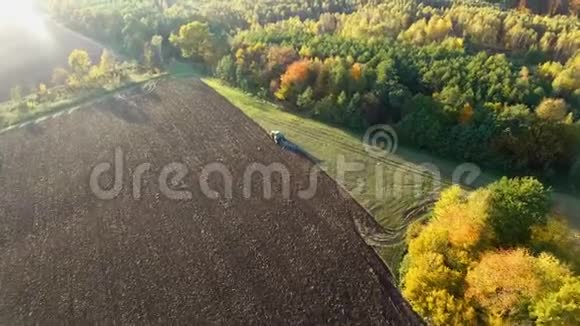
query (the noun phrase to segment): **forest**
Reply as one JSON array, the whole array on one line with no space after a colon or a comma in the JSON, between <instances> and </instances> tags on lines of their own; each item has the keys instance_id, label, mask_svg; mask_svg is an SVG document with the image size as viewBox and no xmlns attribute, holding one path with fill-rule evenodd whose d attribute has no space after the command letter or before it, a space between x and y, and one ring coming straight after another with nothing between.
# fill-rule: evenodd
<instances>
[{"instance_id":1,"label":"forest","mask_svg":"<svg viewBox=\"0 0 580 326\"><path fill-rule=\"evenodd\" d=\"M537 178L506 178L470 194L455 186L444 192L428 220L411 225L407 235L408 253L400 270L401 289L415 310L433 325L504 324L574 325L580 323L580 291L578 242L562 216L553 213L550 206L550 189L537 180L561 177L562 171L569 171L580 155L580 1L574 0L447 1L443 0L327 0L141 1L47 1L50 12L68 26L98 40L148 66L161 70L172 60L192 63L230 84L262 98L279 103L288 111L356 132L376 124L387 123L394 126L406 145L454 160L474 162L512 175L532 175Z\"/></svg>"},{"instance_id":2,"label":"forest","mask_svg":"<svg viewBox=\"0 0 580 326\"><path fill-rule=\"evenodd\" d=\"M579 69L580 23L575 15L535 15L526 10L503 10L499 6L480 1L295 1L253 1L237 0L232 3L221 1L129 1L119 2L97 1L49 1L52 12L73 28L81 31L151 65L161 65L169 58L179 58L201 63L220 78L248 91L273 100L282 101L290 109L327 122L358 130L374 124L387 122L395 125L406 143L442 156L465 160L508 171L552 177L558 170L568 170L574 162L579 147L580 87Z\"/></svg>"}]
</instances>

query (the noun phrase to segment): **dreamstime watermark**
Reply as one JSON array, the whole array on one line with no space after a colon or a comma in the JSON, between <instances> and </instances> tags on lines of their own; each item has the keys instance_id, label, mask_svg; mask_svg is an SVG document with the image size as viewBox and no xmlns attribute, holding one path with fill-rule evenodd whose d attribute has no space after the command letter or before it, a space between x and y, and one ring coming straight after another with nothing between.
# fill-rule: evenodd
<instances>
[{"instance_id":1,"label":"dreamstime watermark","mask_svg":"<svg viewBox=\"0 0 580 326\"><path fill-rule=\"evenodd\" d=\"M382 124L384 125L376 125L368 128L363 137L363 147L367 153L376 158L383 158L396 153L398 149L399 141L397 133L391 126Z\"/></svg>"},{"instance_id":2,"label":"dreamstime watermark","mask_svg":"<svg viewBox=\"0 0 580 326\"><path fill-rule=\"evenodd\" d=\"M408 196L423 197L428 194L439 192L444 184L443 174L436 164L429 162L418 164L410 164L396 155L399 147L399 139L394 129L387 125L377 125L368 129L362 140L363 151L352 150L359 155L337 155L335 160L311 166L306 183L304 172L300 170L300 175L296 175L297 171L280 162L267 163L251 162L241 169L238 165L230 167L220 162L213 162L200 167L191 168L181 162L173 162L157 168L151 163L145 162L132 167L127 166L126 155L122 148L115 148L112 161L99 163L91 169L89 183L92 193L101 200L113 200L129 189L135 200L141 200L146 189L145 184L157 186L156 192L171 200L182 201L193 200L195 192L211 200L230 200L234 198L251 199L271 199L278 196L287 199L296 197L306 200L314 198L317 194L322 171L329 173L346 191L339 191L344 196L367 194L374 195L376 200L399 199ZM470 186L475 184L482 171L476 164L465 163L456 167L445 180L451 179L452 183Z\"/></svg>"},{"instance_id":3,"label":"dreamstime watermark","mask_svg":"<svg viewBox=\"0 0 580 326\"><path fill-rule=\"evenodd\" d=\"M251 163L246 168L241 178L243 182L241 196L246 199L257 198L254 185L257 175L262 182L262 189L261 196L265 199L272 199L278 191L286 199L291 198L291 172L284 164L274 163L267 165L259 163ZM104 162L97 164L91 171L89 183L91 190L96 197L103 200L111 200L117 198L124 190L125 170L125 154L121 148L116 148L114 155L114 163ZM234 197L235 178L233 173L225 164L216 162L205 165L199 172L197 180L200 192L207 198L212 200L225 199L230 199ZM160 193L170 200L193 200L193 191L186 189L180 189L186 184L186 180L192 171L184 163L174 162L163 166L159 171L157 181ZM144 185L147 174L154 171L152 163L141 163L132 170L131 179L132 197L137 200L142 198ZM309 178L309 186L296 192L300 199L311 199L315 196L318 183L318 177L321 170L316 166L312 166ZM221 192L213 188L209 179L213 176L219 176L222 183ZM102 186L102 180L104 176L112 180L108 186Z\"/></svg>"}]
</instances>

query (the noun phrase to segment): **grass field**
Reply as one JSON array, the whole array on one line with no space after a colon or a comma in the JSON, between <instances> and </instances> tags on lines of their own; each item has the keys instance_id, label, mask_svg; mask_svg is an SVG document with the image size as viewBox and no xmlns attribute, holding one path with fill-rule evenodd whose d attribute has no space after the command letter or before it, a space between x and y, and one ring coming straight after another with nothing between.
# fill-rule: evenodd
<instances>
[{"instance_id":1,"label":"grass field","mask_svg":"<svg viewBox=\"0 0 580 326\"><path fill-rule=\"evenodd\" d=\"M292 141L299 145L322 162L323 169L346 188L360 204L364 206L375 218L380 225L387 230L404 230L404 212L410 207L422 202L455 180L462 170L471 170L471 166L458 164L451 161L435 158L427 154L399 146L395 154L382 157L374 157L366 151L362 141L363 136L285 111L276 105L247 94L242 91L228 86L216 79L206 79L205 82L226 98L266 130L280 130ZM404 249L404 244L378 248L383 259L395 272L398 268ZM470 188L480 187L495 181L499 176L490 171L481 171L478 177L468 184ZM358 162L363 167L362 171L346 173L344 178L337 173L337 167L341 157L348 163ZM565 194L554 194L567 210L577 212L578 202L573 196ZM430 166L437 169L441 175L440 182L434 182L432 177L426 173L424 166ZM574 216L571 223L577 227L578 217Z\"/></svg>"}]
</instances>

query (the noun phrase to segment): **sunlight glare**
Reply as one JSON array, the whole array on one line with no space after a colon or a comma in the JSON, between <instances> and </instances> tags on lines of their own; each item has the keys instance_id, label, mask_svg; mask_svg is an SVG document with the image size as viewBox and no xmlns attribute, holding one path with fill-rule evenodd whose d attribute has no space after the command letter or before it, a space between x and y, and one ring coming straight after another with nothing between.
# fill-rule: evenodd
<instances>
[{"instance_id":1,"label":"sunlight glare","mask_svg":"<svg viewBox=\"0 0 580 326\"><path fill-rule=\"evenodd\" d=\"M26 31L40 38L45 36L46 28L42 14L37 9L35 5L35 0L0 0L0 26L3 28L17 27L22 28Z\"/></svg>"}]
</instances>

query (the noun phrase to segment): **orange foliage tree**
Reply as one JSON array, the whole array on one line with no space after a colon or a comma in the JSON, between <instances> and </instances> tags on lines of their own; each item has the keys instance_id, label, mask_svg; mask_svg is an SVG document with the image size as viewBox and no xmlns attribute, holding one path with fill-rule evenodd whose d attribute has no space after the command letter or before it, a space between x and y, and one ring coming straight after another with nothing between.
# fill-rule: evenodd
<instances>
[{"instance_id":1,"label":"orange foliage tree","mask_svg":"<svg viewBox=\"0 0 580 326\"><path fill-rule=\"evenodd\" d=\"M308 59L304 59L295 62L289 65L285 73L281 76L280 81L280 87L274 95L280 100L284 100L288 99L292 92L299 93L301 87L303 87L305 83L308 79L310 74L310 67L311 63Z\"/></svg>"}]
</instances>

